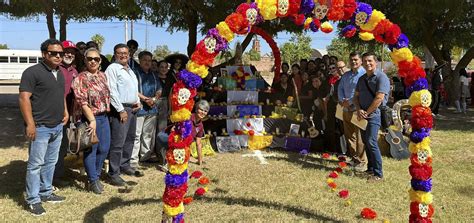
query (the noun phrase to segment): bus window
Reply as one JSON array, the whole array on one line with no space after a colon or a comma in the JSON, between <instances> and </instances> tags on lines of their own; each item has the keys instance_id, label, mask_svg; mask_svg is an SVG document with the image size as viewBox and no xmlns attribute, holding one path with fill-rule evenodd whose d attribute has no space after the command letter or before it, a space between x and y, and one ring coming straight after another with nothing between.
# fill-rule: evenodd
<instances>
[{"instance_id":1,"label":"bus window","mask_svg":"<svg viewBox=\"0 0 474 223\"><path fill-rule=\"evenodd\" d=\"M28 58L26 57L20 57L20 63L28 63Z\"/></svg>"},{"instance_id":2,"label":"bus window","mask_svg":"<svg viewBox=\"0 0 474 223\"><path fill-rule=\"evenodd\" d=\"M38 63L38 58L36 57L29 57L29 63Z\"/></svg>"},{"instance_id":3,"label":"bus window","mask_svg":"<svg viewBox=\"0 0 474 223\"><path fill-rule=\"evenodd\" d=\"M0 56L0 63L8 63L8 56Z\"/></svg>"},{"instance_id":4,"label":"bus window","mask_svg":"<svg viewBox=\"0 0 474 223\"><path fill-rule=\"evenodd\" d=\"M11 56L10 59L10 63L18 63L18 57L15 56Z\"/></svg>"}]
</instances>

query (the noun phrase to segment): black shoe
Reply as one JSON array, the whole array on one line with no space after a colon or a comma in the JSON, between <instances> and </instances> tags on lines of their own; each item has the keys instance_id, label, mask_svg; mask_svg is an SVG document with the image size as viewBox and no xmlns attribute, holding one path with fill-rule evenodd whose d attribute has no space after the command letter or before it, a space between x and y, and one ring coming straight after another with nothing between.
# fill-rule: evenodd
<instances>
[{"instance_id":1,"label":"black shoe","mask_svg":"<svg viewBox=\"0 0 474 223\"><path fill-rule=\"evenodd\" d=\"M127 169L123 170L120 172L130 176L141 177L145 175L140 171L136 170L132 168Z\"/></svg>"},{"instance_id":2,"label":"black shoe","mask_svg":"<svg viewBox=\"0 0 474 223\"><path fill-rule=\"evenodd\" d=\"M95 181L97 182L98 186L103 193L104 190L104 186L100 181L100 180Z\"/></svg>"},{"instance_id":3,"label":"black shoe","mask_svg":"<svg viewBox=\"0 0 474 223\"><path fill-rule=\"evenodd\" d=\"M64 201L65 199L65 197L59 196L53 193L51 195L43 197L41 197L41 201L43 202L54 203L60 203Z\"/></svg>"},{"instance_id":4,"label":"black shoe","mask_svg":"<svg viewBox=\"0 0 474 223\"><path fill-rule=\"evenodd\" d=\"M34 216L41 216L46 214L46 212L44 208L43 208L41 203L34 203L36 204L31 204L27 206L27 210Z\"/></svg>"},{"instance_id":5,"label":"black shoe","mask_svg":"<svg viewBox=\"0 0 474 223\"><path fill-rule=\"evenodd\" d=\"M66 187L71 185L72 184L68 181L67 181L60 179L54 179L53 181L53 185L60 188L62 187Z\"/></svg>"},{"instance_id":6,"label":"black shoe","mask_svg":"<svg viewBox=\"0 0 474 223\"><path fill-rule=\"evenodd\" d=\"M100 181L96 180L98 181L90 182L89 181L88 190L91 191L96 194L101 194L102 192L98 183Z\"/></svg>"},{"instance_id":7,"label":"black shoe","mask_svg":"<svg viewBox=\"0 0 474 223\"><path fill-rule=\"evenodd\" d=\"M116 177L109 177L109 184L116 186L125 186L126 184L124 180L119 176L114 176Z\"/></svg>"}]
</instances>

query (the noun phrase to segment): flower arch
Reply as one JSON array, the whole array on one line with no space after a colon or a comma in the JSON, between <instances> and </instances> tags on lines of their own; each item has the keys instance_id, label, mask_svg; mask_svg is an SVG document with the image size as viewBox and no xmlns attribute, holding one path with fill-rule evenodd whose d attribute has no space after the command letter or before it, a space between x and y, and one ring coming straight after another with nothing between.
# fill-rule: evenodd
<instances>
[{"instance_id":1,"label":"flower arch","mask_svg":"<svg viewBox=\"0 0 474 223\"><path fill-rule=\"evenodd\" d=\"M281 65L281 53L276 43L271 36L262 29L258 27L254 26L250 29L250 33L253 33L262 37L270 47L272 51L272 53L274 57L274 64L275 68L274 75L274 80L279 80Z\"/></svg>"},{"instance_id":2,"label":"flower arch","mask_svg":"<svg viewBox=\"0 0 474 223\"><path fill-rule=\"evenodd\" d=\"M421 60L408 49L409 40L397 24L392 23L383 13L371 7L371 5L353 0L257 0L253 2L243 3L237 7L236 11L226 17L225 21L218 23L215 28L210 29L204 39L199 42L185 69L177 75L178 81L173 87L172 100L172 113L170 117L177 127L169 137L169 145L168 158L169 171L166 175L166 187L163 197L164 204L163 213L163 221L184 222L184 211L183 200L187 187L187 180L180 180L187 172L187 158L181 154L188 154L189 146L191 142L189 119L194 102L192 98L196 93L196 88L200 86L202 82L201 78L205 78L208 74L208 68L213 62L218 53L227 48L229 42L233 40L235 34L246 34L253 30L260 30L255 26L266 20L288 17L297 25L314 32L330 32L334 29L328 21L335 21L350 20L351 24L341 29L341 36L352 39L358 32L358 37L366 42L374 40L389 46L393 63L398 67L399 76L404 78L404 82L407 87L406 93L409 98L409 103L413 108L412 123L416 123L410 135L411 164L408 169L412 177L409 195L411 201L409 222L430 222L433 214L432 197L430 192L432 188L432 155L429 137L433 122L430 109L431 97L425 77L426 75L421 65Z\"/></svg>"}]
</instances>

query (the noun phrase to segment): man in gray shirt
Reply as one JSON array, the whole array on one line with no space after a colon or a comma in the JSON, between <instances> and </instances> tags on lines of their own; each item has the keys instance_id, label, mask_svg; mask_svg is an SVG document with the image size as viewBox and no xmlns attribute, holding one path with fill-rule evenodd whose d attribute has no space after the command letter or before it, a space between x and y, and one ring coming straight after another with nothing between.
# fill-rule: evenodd
<instances>
[{"instance_id":1,"label":"man in gray shirt","mask_svg":"<svg viewBox=\"0 0 474 223\"><path fill-rule=\"evenodd\" d=\"M124 44L117 44L114 48L115 63L111 64L105 72L107 77L110 90L111 103L112 107L110 116L111 126L111 147L109 151L109 183L116 186L124 186L125 182L120 176L121 172L129 175L142 176L142 173L136 170L130 166L130 161L133 149L135 139L136 123L136 117L135 112L140 108L140 104L138 96L138 82L135 74L132 69L128 66L129 54L128 46Z\"/></svg>"}]
</instances>

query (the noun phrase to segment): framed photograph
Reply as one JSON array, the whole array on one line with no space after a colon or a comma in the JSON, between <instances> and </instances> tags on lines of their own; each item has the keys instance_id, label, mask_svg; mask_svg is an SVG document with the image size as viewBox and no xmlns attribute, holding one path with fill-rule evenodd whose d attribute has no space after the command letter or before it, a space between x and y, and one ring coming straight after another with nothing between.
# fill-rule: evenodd
<instances>
[{"instance_id":1,"label":"framed photograph","mask_svg":"<svg viewBox=\"0 0 474 223\"><path fill-rule=\"evenodd\" d=\"M298 136L300 125L298 124L291 124L290 126L289 135L292 136Z\"/></svg>"},{"instance_id":2,"label":"framed photograph","mask_svg":"<svg viewBox=\"0 0 474 223\"><path fill-rule=\"evenodd\" d=\"M225 77L229 75L228 74L227 68L223 67L224 68L220 68L221 77Z\"/></svg>"}]
</instances>

